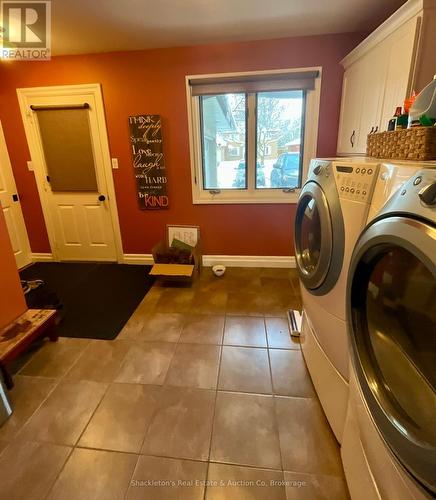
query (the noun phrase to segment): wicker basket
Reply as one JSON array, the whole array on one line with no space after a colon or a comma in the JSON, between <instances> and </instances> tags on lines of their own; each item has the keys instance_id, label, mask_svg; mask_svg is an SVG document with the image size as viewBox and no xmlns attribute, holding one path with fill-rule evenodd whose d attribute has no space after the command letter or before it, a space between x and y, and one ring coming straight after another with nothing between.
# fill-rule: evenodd
<instances>
[{"instance_id":1,"label":"wicker basket","mask_svg":"<svg viewBox=\"0 0 436 500\"><path fill-rule=\"evenodd\" d=\"M377 133L368 135L367 140L367 155L376 158L394 159L427 161L436 159L436 126L431 127L416 127L408 129Z\"/></svg>"}]
</instances>

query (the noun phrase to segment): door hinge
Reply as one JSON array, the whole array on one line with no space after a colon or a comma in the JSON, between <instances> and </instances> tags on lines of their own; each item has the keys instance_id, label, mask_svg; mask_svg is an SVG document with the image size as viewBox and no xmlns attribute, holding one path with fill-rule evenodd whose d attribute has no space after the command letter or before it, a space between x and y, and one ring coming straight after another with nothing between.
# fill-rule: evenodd
<instances>
[{"instance_id":1,"label":"door hinge","mask_svg":"<svg viewBox=\"0 0 436 500\"><path fill-rule=\"evenodd\" d=\"M12 195L12 198L14 202L18 202L19 200L19 198L18 193L17 195L16 193Z\"/></svg>"}]
</instances>

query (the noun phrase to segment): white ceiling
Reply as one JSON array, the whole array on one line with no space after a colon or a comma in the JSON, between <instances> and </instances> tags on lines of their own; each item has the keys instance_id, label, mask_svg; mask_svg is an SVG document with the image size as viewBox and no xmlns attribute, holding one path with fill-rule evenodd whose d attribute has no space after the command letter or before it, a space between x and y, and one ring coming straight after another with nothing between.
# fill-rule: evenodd
<instances>
[{"instance_id":1,"label":"white ceiling","mask_svg":"<svg viewBox=\"0 0 436 500\"><path fill-rule=\"evenodd\" d=\"M372 30L406 0L52 0L52 49L54 55L102 52L176 46L183 46L207 43L275 38L321 34Z\"/></svg>"}]
</instances>

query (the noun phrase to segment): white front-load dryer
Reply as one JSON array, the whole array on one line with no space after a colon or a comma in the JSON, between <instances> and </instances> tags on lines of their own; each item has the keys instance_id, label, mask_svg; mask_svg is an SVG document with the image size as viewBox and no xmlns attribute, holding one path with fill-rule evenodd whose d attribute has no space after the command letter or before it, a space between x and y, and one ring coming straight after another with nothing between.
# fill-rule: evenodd
<instances>
[{"instance_id":1,"label":"white front-load dryer","mask_svg":"<svg viewBox=\"0 0 436 500\"><path fill-rule=\"evenodd\" d=\"M349 391L349 404L341 450L346 479L353 500L421 500L436 497L436 231L436 168L426 168L417 171L390 199L365 229L356 245L351 261L347 289L347 314L352 364Z\"/></svg>"},{"instance_id":2,"label":"white front-load dryer","mask_svg":"<svg viewBox=\"0 0 436 500\"><path fill-rule=\"evenodd\" d=\"M294 241L296 260L302 286L304 317L301 334L301 346L311 377L327 418L337 439L341 442L346 413L348 393L348 370L349 358L345 314L345 295L348 267L353 248L366 222L371 198L379 167L378 161L359 158L349 158L336 161L311 160L308 179L301 192L296 212Z\"/></svg>"},{"instance_id":3,"label":"white front-load dryer","mask_svg":"<svg viewBox=\"0 0 436 500\"><path fill-rule=\"evenodd\" d=\"M424 162L396 161L388 160L381 164L379 170L368 214L367 223L370 223L380 212L389 199L398 191L403 184L409 180L411 176L415 174L419 170L425 168L436 168L436 162Z\"/></svg>"}]
</instances>

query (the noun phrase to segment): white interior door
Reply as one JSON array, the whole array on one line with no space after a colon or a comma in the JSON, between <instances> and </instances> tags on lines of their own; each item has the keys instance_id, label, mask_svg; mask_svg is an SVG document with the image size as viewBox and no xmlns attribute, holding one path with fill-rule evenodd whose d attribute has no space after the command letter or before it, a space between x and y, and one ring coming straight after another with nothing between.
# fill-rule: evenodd
<instances>
[{"instance_id":1,"label":"white interior door","mask_svg":"<svg viewBox=\"0 0 436 500\"><path fill-rule=\"evenodd\" d=\"M8 153L2 127L0 121L0 204L3 211L17 265L19 269L31 263L31 253L25 224L17 191Z\"/></svg>"},{"instance_id":2,"label":"white interior door","mask_svg":"<svg viewBox=\"0 0 436 500\"><path fill-rule=\"evenodd\" d=\"M44 212L53 253L56 260L65 261L117 261L117 244L116 239L119 234L118 220L111 171L104 117L102 113L102 103L96 102L102 97L94 92L81 91L74 86L56 90L45 88L28 94L20 102L26 123L26 130L37 176L38 187L42 199ZM23 94L30 89L22 89Z\"/></svg>"}]
</instances>

